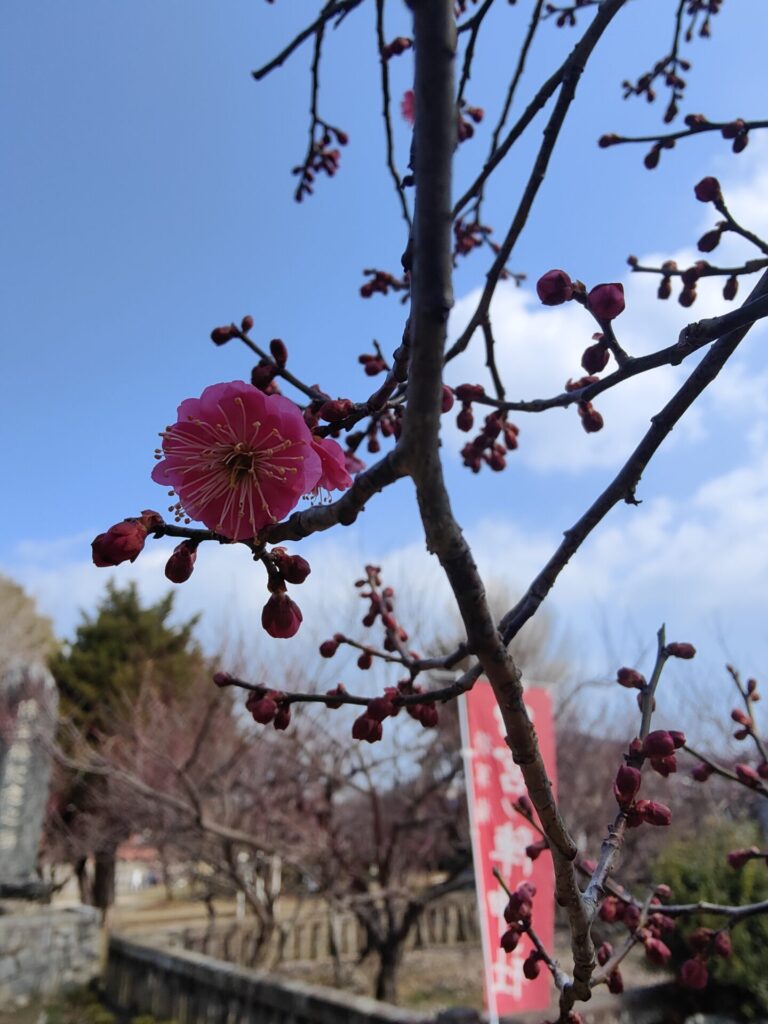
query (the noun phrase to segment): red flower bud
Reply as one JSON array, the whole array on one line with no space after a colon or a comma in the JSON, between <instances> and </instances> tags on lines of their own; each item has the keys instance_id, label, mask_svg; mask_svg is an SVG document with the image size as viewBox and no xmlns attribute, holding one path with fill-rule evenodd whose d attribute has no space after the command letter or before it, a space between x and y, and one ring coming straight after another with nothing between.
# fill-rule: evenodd
<instances>
[{"instance_id":1,"label":"red flower bud","mask_svg":"<svg viewBox=\"0 0 768 1024\"><path fill-rule=\"evenodd\" d=\"M458 429L464 432L469 432L472 428L474 424L474 418L471 406L465 403L457 416L457 420L456 421Z\"/></svg>"},{"instance_id":2,"label":"red flower bud","mask_svg":"<svg viewBox=\"0 0 768 1024\"><path fill-rule=\"evenodd\" d=\"M730 123L725 125L721 130L722 137L727 140L734 139L742 133L744 132L746 126L744 120L739 118Z\"/></svg>"},{"instance_id":3,"label":"red flower bud","mask_svg":"<svg viewBox=\"0 0 768 1024\"><path fill-rule=\"evenodd\" d=\"M164 525L163 517L157 512L152 510L143 510L139 518L142 524L148 532L152 532Z\"/></svg>"},{"instance_id":4,"label":"red flower bud","mask_svg":"<svg viewBox=\"0 0 768 1024\"><path fill-rule=\"evenodd\" d=\"M545 839L541 839L534 843L527 846L525 851L527 856L534 862L545 850L549 849L549 842Z\"/></svg>"},{"instance_id":5,"label":"red flower bud","mask_svg":"<svg viewBox=\"0 0 768 1024\"><path fill-rule=\"evenodd\" d=\"M737 276L733 275L727 279L723 289L723 298L728 301L732 301L737 296L739 282Z\"/></svg>"},{"instance_id":6,"label":"red flower bud","mask_svg":"<svg viewBox=\"0 0 768 1024\"><path fill-rule=\"evenodd\" d=\"M381 740L383 731L381 722L374 719L365 713L353 722L352 734L353 738L371 743Z\"/></svg>"},{"instance_id":7,"label":"red flower bud","mask_svg":"<svg viewBox=\"0 0 768 1024\"><path fill-rule=\"evenodd\" d=\"M708 953L714 933L712 929L704 927L699 927L689 934L687 940L689 945L692 950L697 953Z\"/></svg>"},{"instance_id":8,"label":"red flower bud","mask_svg":"<svg viewBox=\"0 0 768 1024\"><path fill-rule=\"evenodd\" d=\"M283 592L278 591L270 596L262 611L261 621L263 627L268 634L275 638L289 638L295 635L299 630L303 617L299 606Z\"/></svg>"},{"instance_id":9,"label":"red flower bud","mask_svg":"<svg viewBox=\"0 0 768 1024\"><path fill-rule=\"evenodd\" d=\"M599 148L607 148L620 142L620 137L614 133L606 133L601 136L598 141Z\"/></svg>"},{"instance_id":10,"label":"red flower bud","mask_svg":"<svg viewBox=\"0 0 768 1024\"><path fill-rule=\"evenodd\" d=\"M420 705L420 711L418 715L418 719L424 728L433 728L437 726L439 717L438 710L434 702L431 702Z\"/></svg>"},{"instance_id":11,"label":"red flower bud","mask_svg":"<svg viewBox=\"0 0 768 1024\"><path fill-rule=\"evenodd\" d=\"M94 565L98 567L116 566L127 560L134 562L143 549L147 535L147 530L139 519L131 518L110 527L106 532L99 535L92 541L92 557Z\"/></svg>"},{"instance_id":12,"label":"red flower bud","mask_svg":"<svg viewBox=\"0 0 768 1024\"><path fill-rule=\"evenodd\" d=\"M731 716L732 720L750 729L752 724L751 720L747 714L740 709L734 708L731 712Z\"/></svg>"},{"instance_id":13,"label":"red flower bud","mask_svg":"<svg viewBox=\"0 0 768 1024\"><path fill-rule=\"evenodd\" d=\"M613 955L614 952L613 947L608 941L602 943L596 952L596 958L599 965L604 966Z\"/></svg>"},{"instance_id":14,"label":"red flower bud","mask_svg":"<svg viewBox=\"0 0 768 1024\"><path fill-rule=\"evenodd\" d=\"M705 203L710 202L722 202L722 196L721 187L717 178L711 176L707 176L700 181L694 188L695 197L700 201Z\"/></svg>"},{"instance_id":15,"label":"red flower bud","mask_svg":"<svg viewBox=\"0 0 768 1024\"><path fill-rule=\"evenodd\" d=\"M624 990L623 978L619 969L617 969L610 974L607 984L608 989L611 994L621 994Z\"/></svg>"},{"instance_id":16,"label":"red flower bud","mask_svg":"<svg viewBox=\"0 0 768 1024\"><path fill-rule=\"evenodd\" d=\"M529 980L533 980L539 976L540 970L539 955L534 949L523 962L523 975Z\"/></svg>"},{"instance_id":17,"label":"red flower bud","mask_svg":"<svg viewBox=\"0 0 768 1024\"><path fill-rule=\"evenodd\" d=\"M743 868L750 860L759 855L758 849L754 846L747 849L741 849L730 851L727 855L727 861L730 867L736 870Z\"/></svg>"},{"instance_id":18,"label":"red flower bud","mask_svg":"<svg viewBox=\"0 0 768 1024\"><path fill-rule=\"evenodd\" d=\"M450 411L454 404L454 394L451 388L446 385L444 385L442 389L441 410L444 413Z\"/></svg>"},{"instance_id":19,"label":"red flower bud","mask_svg":"<svg viewBox=\"0 0 768 1024\"><path fill-rule=\"evenodd\" d=\"M633 669L624 667L618 670L617 677L617 682L624 687L641 689L645 686L646 681L643 675Z\"/></svg>"},{"instance_id":20,"label":"red flower bud","mask_svg":"<svg viewBox=\"0 0 768 1024\"><path fill-rule=\"evenodd\" d=\"M744 764L736 764L734 769L739 781L748 786L755 788L760 787L761 783L760 777L755 769L748 765Z\"/></svg>"},{"instance_id":21,"label":"red flower bud","mask_svg":"<svg viewBox=\"0 0 768 1024\"><path fill-rule=\"evenodd\" d=\"M539 299L544 305L557 305L573 299L573 284L568 274L562 270L554 269L546 273L538 280L536 288Z\"/></svg>"},{"instance_id":22,"label":"red flower bud","mask_svg":"<svg viewBox=\"0 0 768 1024\"><path fill-rule=\"evenodd\" d=\"M619 918L618 910L619 902L615 897L609 896L603 902L599 911L599 916L604 922L611 923Z\"/></svg>"},{"instance_id":23,"label":"red flower bud","mask_svg":"<svg viewBox=\"0 0 768 1024\"><path fill-rule=\"evenodd\" d=\"M666 300L670 298L672 290L671 278L666 275L661 278L657 292L657 297L661 300Z\"/></svg>"},{"instance_id":24,"label":"red flower bud","mask_svg":"<svg viewBox=\"0 0 768 1024\"><path fill-rule=\"evenodd\" d=\"M620 807L626 807L631 803L639 790L642 779L641 772L636 768L626 765L622 765L618 770L614 784L614 794Z\"/></svg>"},{"instance_id":25,"label":"red flower bud","mask_svg":"<svg viewBox=\"0 0 768 1024\"><path fill-rule=\"evenodd\" d=\"M235 331L231 325L227 325L214 328L212 331L210 336L212 341L218 346L225 344L235 336Z\"/></svg>"},{"instance_id":26,"label":"red flower bud","mask_svg":"<svg viewBox=\"0 0 768 1024\"><path fill-rule=\"evenodd\" d=\"M334 656L338 649L339 643L334 639L329 639L320 644L319 651L320 655L325 658L330 658Z\"/></svg>"},{"instance_id":27,"label":"red flower bud","mask_svg":"<svg viewBox=\"0 0 768 1024\"><path fill-rule=\"evenodd\" d=\"M702 762L695 767L691 772L693 779L699 782L706 782L712 774L713 770L709 765Z\"/></svg>"},{"instance_id":28,"label":"red flower bud","mask_svg":"<svg viewBox=\"0 0 768 1024\"><path fill-rule=\"evenodd\" d=\"M644 821L648 824L659 827L664 827L671 824L671 810L665 805L654 801L642 800L637 802L636 807L637 811L641 814Z\"/></svg>"},{"instance_id":29,"label":"red flower bud","mask_svg":"<svg viewBox=\"0 0 768 1024\"><path fill-rule=\"evenodd\" d=\"M270 696L264 696L259 699L251 701L250 698L246 703L246 707L250 712L255 721L260 724L267 724L274 719L278 709L277 703Z\"/></svg>"},{"instance_id":30,"label":"red flower bud","mask_svg":"<svg viewBox=\"0 0 768 1024\"><path fill-rule=\"evenodd\" d=\"M373 659L371 653L367 651L363 651L357 659L357 666L362 670L368 670L372 665Z\"/></svg>"},{"instance_id":31,"label":"red flower bud","mask_svg":"<svg viewBox=\"0 0 768 1024\"><path fill-rule=\"evenodd\" d=\"M585 371L590 375L600 373L606 366L610 357L609 349L604 345L598 342L585 350L582 356L581 364Z\"/></svg>"},{"instance_id":32,"label":"red flower bud","mask_svg":"<svg viewBox=\"0 0 768 1024\"><path fill-rule=\"evenodd\" d=\"M660 939L650 938L645 943L646 956L651 962L660 966L666 966L671 958L671 950Z\"/></svg>"},{"instance_id":33,"label":"red flower bud","mask_svg":"<svg viewBox=\"0 0 768 1024\"><path fill-rule=\"evenodd\" d=\"M610 321L616 318L625 308L624 291L622 283L615 282L597 285L589 293L587 300L588 308L599 321Z\"/></svg>"},{"instance_id":34,"label":"red flower bud","mask_svg":"<svg viewBox=\"0 0 768 1024\"><path fill-rule=\"evenodd\" d=\"M588 433L598 432L604 427L604 421L602 415L595 409L590 402L580 402L578 405L578 411L584 430Z\"/></svg>"},{"instance_id":35,"label":"red flower bud","mask_svg":"<svg viewBox=\"0 0 768 1024\"><path fill-rule=\"evenodd\" d=\"M665 652L668 656L687 660L693 658L696 653L695 647L689 643L673 642L666 645Z\"/></svg>"},{"instance_id":36,"label":"red flower bud","mask_svg":"<svg viewBox=\"0 0 768 1024\"><path fill-rule=\"evenodd\" d=\"M339 683L336 687L328 690L326 695L325 706L330 709L337 709L342 706L343 701L328 699L329 697L339 695L346 695L346 690L343 683Z\"/></svg>"},{"instance_id":37,"label":"red flower bud","mask_svg":"<svg viewBox=\"0 0 768 1024\"><path fill-rule=\"evenodd\" d=\"M485 396L485 390L483 386L478 384L473 385L465 383L460 385L454 389L455 396L460 401L466 403L472 402Z\"/></svg>"},{"instance_id":38,"label":"red flower bud","mask_svg":"<svg viewBox=\"0 0 768 1024\"><path fill-rule=\"evenodd\" d=\"M380 722L386 718L393 715L395 707L391 701L386 697L378 697L370 700L366 713L369 717Z\"/></svg>"},{"instance_id":39,"label":"red flower bud","mask_svg":"<svg viewBox=\"0 0 768 1024\"><path fill-rule=\"evenodd\" d=\"M302 557L298 555L288 555L283 547L272 548L270 555L285 581L290 584L299 585L303 583L311 572L311 568L308 562Z\"/></svg>"},{"instance_id":40,"label":"red flower bud","mask_svg":"<svg viewBox=\"0 0 768 1024\"><path fill-rule=\"evenodd\" d=\"M686 745L686 736L682 731L674 730L670 730L669 733L673 740L676 749L680 749Z\"/></svg>"},{"instance_id":41,"label":"red flower bud","mask_svg":"<svg viewBox=\"0 0 768 1024\"><path fill-rule=\"evenodd\" d=\"M349 415L353 408L354 403L348 399L339 399L325 402L321 407L318 412L320 418L330 423L340 422Z\"/></svg>"},{"instance_id":42,"label":"red flower bud","mask_svg":"<svg viewBox=\"0 0 768 1024\"><path fill-rule=\"evenodd\" d=\"M732 944L730 934L726 931L719 931L714 935L713 946L714 953L724 959L729 958L732 954Z\"/></svg>"},{"instance_id":43,"label":"red flower bud","mask_svg":"<svg viewBox=\"0 0 768 1024\"><path fill-rule=\"evenodd\" d=\"M165 566L165 576L173 583L180 584L189 579L193 571L197 553L197 543L189 539L179 544L174 550Z\"/></svg>"},{"instance_id":44,"label":"red flower bud","mask_svg":"<svg viewBox=\"0 0 768 1024\"><path fill-rule=\"evenodd\" d=\"M697 243L697 248L702 252L711 252L719 245L722 234L722 230L717 228L706 232L700 238Z\"/></svg>"},{"instance_id":45,"label":"red flower bud","mask_svg":"<svg viewBox=\"0 0 768 1024\"><path fill-rule=\"evenodd\" d=\"M690 989L697 990L705 988L708 982L708 974L706 966L700 959L691 959L684 962L680 970L679 980L682 986Z\"/></svg>"},{"instance_id":46,"label":"red flower bud","mask_svg":"<svg viewBox=\"0 0 768 1024\"><path fill-rule=\"evenodd\" d=\"M514 951L518 944L520 936L520 930L514 927L510 927L501 937L500 942L500 946L506 953L510 953Z\"/></svg>"},{"instance_id":47,"label":"red flower bud","mask_svg":"<svg viewBox=\"0 0 768 1024\"><path fill-rule=\"evenodd\" d=\"M227 672L219 671L214 674L213 679L214 684L218 687L222 688L233 684L234 678L231 674Z\"/></svg>"},{"instance_id":48,"label":"red flower bud","mask_svg":"<svg viewBox=\"0 0 768 1024\"><path fill-rule=\"evenodd\" d=\"M288 357L287 347L281 339L272 339L270 342L270 352L276 364L281 368L282 368L286 365Z\"/></svg>"},{"instance_id":49,"label":"red flower bud","mask_svg":"<svg viewBox=\"0 0 768 1024\"><path fill-rule=\"evenodd\" d=\"M665 778L677 771L677 763L675 755L670 755L660 758L650 758L650 764L652 769Z\"/></svg>"},{"instance_id":50,"label":"red flower bud","mask_svg":"<svg viewBox=\"0 0 768 1024\"><path fill-rule=\"evenodd\" d=\"M246 334L250 332L253 328L254 324L254 319L251 315L247 315L242 318L241 325L241 331Z\"/></svg>"},{"instance_id":51,"label":"red flower bud","mask_svg":"<svg viewBox=\"0 0 768 1024\"><path fill-rule=\"evenodd\" d=\"M657 730L648 734L643 742L642 752L645 757L664 757L673 753L675 749L674 739L668 731L664 730Z\"/></svg>"}]
</instances>

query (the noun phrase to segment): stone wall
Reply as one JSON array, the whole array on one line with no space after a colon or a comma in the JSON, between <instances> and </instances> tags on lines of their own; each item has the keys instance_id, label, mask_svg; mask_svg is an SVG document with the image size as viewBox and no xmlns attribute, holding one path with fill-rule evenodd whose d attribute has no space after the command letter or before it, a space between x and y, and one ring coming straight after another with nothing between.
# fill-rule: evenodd
<instances>
[{"instance_id":1,"label":"stone wall","mask_svg":"<svg viewBox=\"0 0 768 1024\"><path fill-rule=\"evenodd\" d=\"M32 997L50 995L66 989L84 985L99 973L100 949L100 931L99 914L95 909L86 907L61 908L10 902L0 906L0 1008L9 1008Z\"/></svg>"},{"instance_id":2,"label":"stone wall","mask_svg":"<svg viewBox=\"0 0 768 1024\"><path fill-rule=\"evenodd\" d=\"M178 950L162 950L114 936L110 939L106 978L106 991L109 1002L130 1013L150 1013L162 1020L172 1019L179 1024L431 1024L433 1018L411 1011L402 1010L370 999L312 985L271 979L266 973L247 969L197 953Z\"/></svg>"}]
</instances>

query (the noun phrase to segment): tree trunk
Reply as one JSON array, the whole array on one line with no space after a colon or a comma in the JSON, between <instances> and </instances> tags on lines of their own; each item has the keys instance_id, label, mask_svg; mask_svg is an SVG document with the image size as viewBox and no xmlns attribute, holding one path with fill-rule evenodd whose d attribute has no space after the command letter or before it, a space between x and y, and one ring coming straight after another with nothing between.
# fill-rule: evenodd
<instances>
[{"instance_id":1,"label":"tree trunk","mask_svg":"<svg viewBox=\"0 0 768 1024\"><path fill-rule=\"evenodd\" d=\"M378 970L376 979L375 998L390 1003L395 1004L397 997L397 977L402 958L403 944L396 942L389 942L377 949L379 960Z\"/></svg>"},{"instance_id":2,"label":"tree trunk","mask_svg":"<svg viewBox=\"0 0 768 1024\"><path fill-rule=\"evenodd\" d=\"M112 845L95 851L94 853L93 905L100 909L104 914L114 901L115 893L116 847Z\"/></svg>"},{"instance_id":3,"label":"tree trunk","mask_svg":"<svg viewBox=\"0 0 768 1024\"><path fill-rule=\"evenodd\" d=\"M93 901L92 882L88 868L88 864L87 857L79 857L74 864L74 869L77 880L80 902L85 905L92 905Z\"/></svg>"}]
</instances>

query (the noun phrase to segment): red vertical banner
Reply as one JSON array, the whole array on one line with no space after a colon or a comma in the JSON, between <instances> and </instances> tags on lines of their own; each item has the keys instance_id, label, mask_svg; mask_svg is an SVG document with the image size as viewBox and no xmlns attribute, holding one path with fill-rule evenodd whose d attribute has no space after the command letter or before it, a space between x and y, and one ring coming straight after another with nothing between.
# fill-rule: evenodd
<instances>
[{"instance_id":1,"label":"red vertical banner","mask_svg":"<svg viewBox=\"0 0 768 1024\"><path fill-rule=\"evenodd\" d=\"M521 770L514 762L506 742L503 722L490 685L484 680L479 680L460 702L474 866L484 955L486 1000L491 1023L501 1016L531 1010L547 1010L551 1001L551 977L543 968L537 979L527 980L522 972L523 963L533 946L524 935L513 953L506 954L499 945L500 937L508 927L502 915L508 899L492 873L496 866L511 890L525 880L536 886L536 895L533 901L533 925L545 948L552 950L554 934L554 885L551 856L546 852L534 861L526 855L526 848L540 839L540 835L511 805L526 792ZM545 689L525 689L525 703L537 732L540 748L549 777L555 785L555 744L550 695Z\"/></svg>"}]
</instances>

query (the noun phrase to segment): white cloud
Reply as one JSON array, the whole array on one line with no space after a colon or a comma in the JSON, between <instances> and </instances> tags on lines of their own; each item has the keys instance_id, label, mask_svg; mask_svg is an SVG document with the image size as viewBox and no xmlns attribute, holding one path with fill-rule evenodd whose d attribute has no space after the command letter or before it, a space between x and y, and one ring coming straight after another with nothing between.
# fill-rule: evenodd
<instances>
[{"instance_id":1,"label":"white cloud","mask_svg":"<svg viewBox=\"0 0 768 1024\"><path fill-rule=\"evenodd\" d=\"M604 416L605 428L597 434L586 435L574 409L512 415L521 428L520 447L515 457L538 472L578 472L591 467L616 467L627 457L648 426L651 416L658 412L700 358L696 354L679 367L663 367L633 379L597 398L594 404ZM491 305L498 368L511 400L546 398L560 393L567 379L584 375L579 362L597 324L575 303L543 308L532 288L501 284ZM687 323L720 314L732 307L722 299L723 277L700 280L695 306L685 309L676 300L681 286L676 281L671 300L657 300L658 275L626 272L623 277L627 308L614 324L621 345L633 355L642 355L673 344ZM768 172L751 160L749 173L730 163L721 178L726 199L735 217L746 227L763 234L768 233ZM729 366L711 390L717 412L732 416L747 405L733 400L743 383L752 399L752 443L760 443L767 432L753 417L765 414L766 400L753 368L742 361L735 371ZM640 264L656 266L672 258L683 268L703 258L720 265L735 265L761 254L751 245L729 232L710 258L690 246L671 252L646 254ZM447 378L452 382L488 382L484 348L479 331L469 349L450 365ZM689 412L666 444L667 448L703 438L709 430L709 398ZM479 289L459 299L451 315L450 334L454 341L474 311L480 294ZM712 205L701 206L695 236L713 228L719 217ZM459 449L468 439L453 427L455 417L446 417L451 448ZM767 328L758 324L750 336L750 347ZM755 277L741 282L742 295L757 282ZM768 152L768 143L758 143L758 148ZM607 371L616 369L612 359Z\"/></svg>"}]
</instances>

